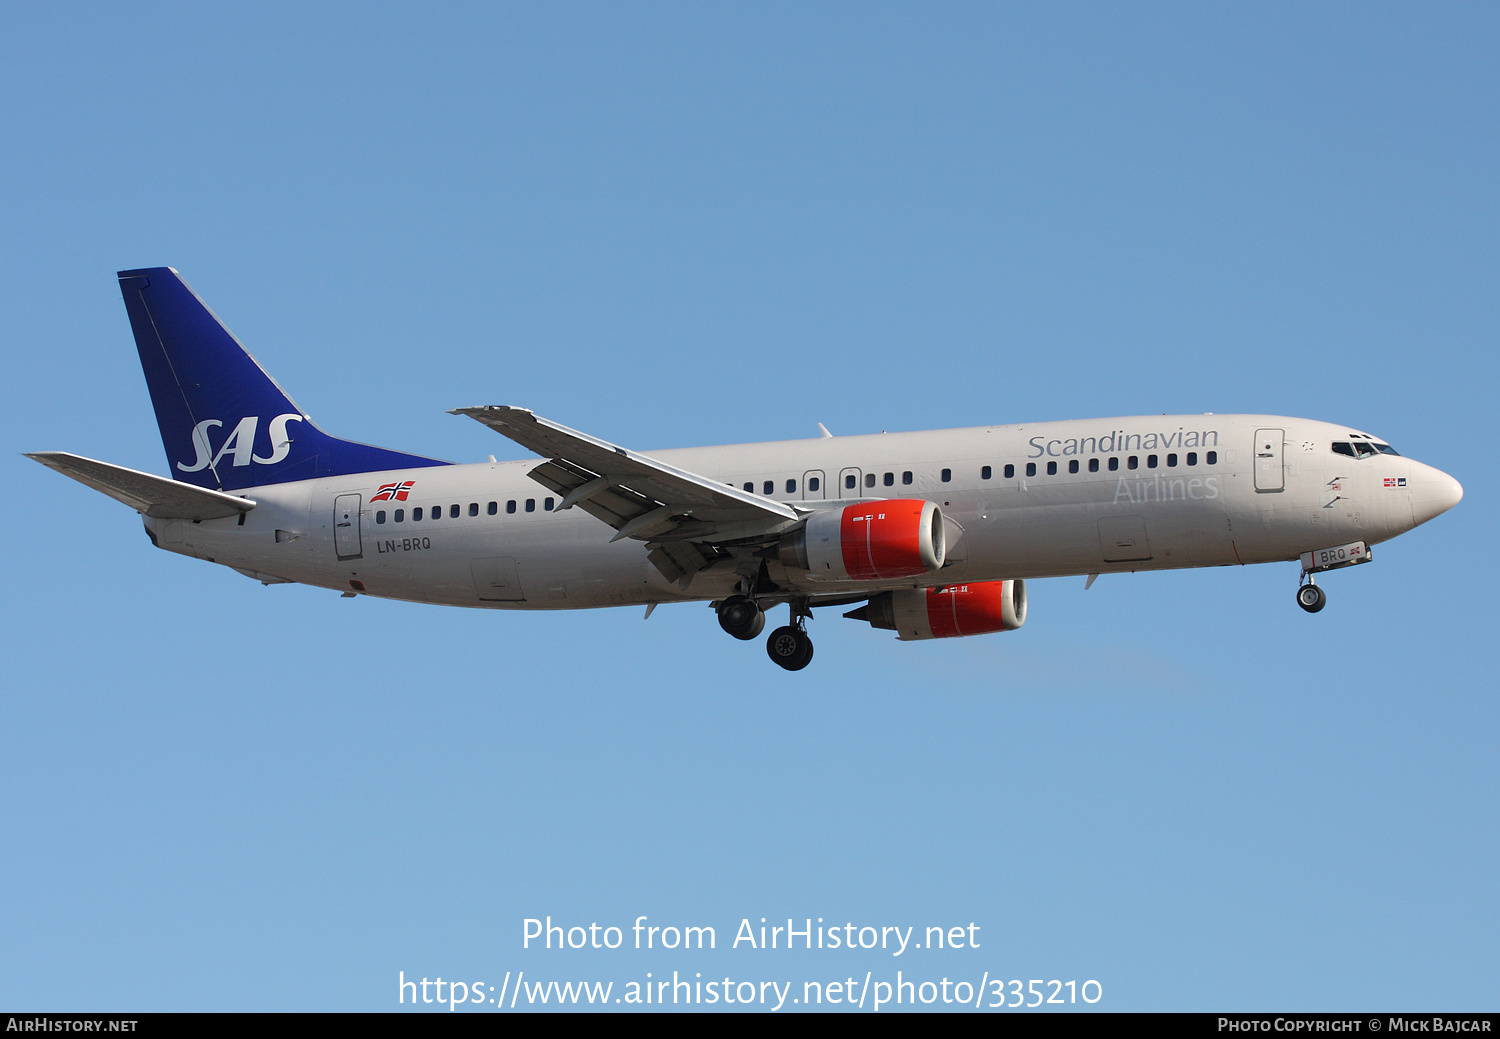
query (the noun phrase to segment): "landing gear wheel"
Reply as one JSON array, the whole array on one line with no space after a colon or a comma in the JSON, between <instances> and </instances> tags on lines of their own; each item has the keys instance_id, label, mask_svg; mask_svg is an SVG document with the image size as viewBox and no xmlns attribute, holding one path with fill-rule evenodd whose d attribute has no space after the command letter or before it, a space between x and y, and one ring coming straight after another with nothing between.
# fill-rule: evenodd
<instances>
[{"instance_id":1,"label":"landing gear wheel","mask_svg":"<svg viewBox=\"0 0 1500 1039\"><path fill-rule=\"evenodd\" d=\"M780 666L789 671L801 670L806 667L813 657L813 644L805 632L791 626L785 626L775 629L767 639L767 652L771 659Z\"/></svg>"},{"instance_id":2,"label":"landing gear wheel","mask_svg":"<svg viewBox=\"0 0 1500 1039\"><path fill-rule=\"evenodd\" d=\"M734 595L722 601L718 608L719 623L725 632L740 640L751 640L757 637L764 628L765 614L754 600L745 595Z\"/></svg>"},{"instance_id":3,"label":"landing gear wheel","mask_svg":"<svg viewBox=\"0 0 1500 1039\"><path fill-rule=\"evenodd\" d=\"M1311 583L1300 586L1297 592L1297 601L1299 606L1307 612L1316 613L1322 610L1326 604L1327 596L1321 588Z\"/></svg>"}]
</instances>

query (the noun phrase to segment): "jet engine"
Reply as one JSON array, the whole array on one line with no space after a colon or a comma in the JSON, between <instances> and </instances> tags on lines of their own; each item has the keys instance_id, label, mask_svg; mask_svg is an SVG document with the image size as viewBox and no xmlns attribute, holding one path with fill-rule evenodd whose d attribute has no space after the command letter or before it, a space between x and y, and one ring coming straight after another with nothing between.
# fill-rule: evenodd
<instances>
[{"instance_id":1,"label":"jet engine","mask_svg":"<svg viewBox=\"0 0 1500 1039\"><path fill-rule=\"evenodd\" d=\"M952 585L941 588L889 591L873 596L866 605L843 615L848 618L867 621L874 627L897 631L901 641L965 636L1018 629L1025 623L1027 608L1024 580L1005 580Z\"/></svg>"},{"instance_id":2,"label":"jet engine","mask_svg":"<svg viewBox=\"0 0 1500 1039\"><path fill-rule=\"evenodd\" d=\"M783 536L778 546L778 558L788 568L805 571L819 578L834 580L888 580L938 572L945 560L944 526L941 511L934 502L915 499L895 499L850 505L840 509L814 513L802 528Z\"/></svg>"}]
</instances>

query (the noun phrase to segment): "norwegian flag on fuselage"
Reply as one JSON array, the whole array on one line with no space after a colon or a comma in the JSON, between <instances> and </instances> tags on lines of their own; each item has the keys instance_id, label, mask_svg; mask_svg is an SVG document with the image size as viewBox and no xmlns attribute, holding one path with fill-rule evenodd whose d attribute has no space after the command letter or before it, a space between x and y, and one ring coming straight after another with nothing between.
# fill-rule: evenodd
<instances>
[{"instance_id":1,"label":"norwegian flag on fuselage","mask_svg":"<svg viewBox=\"0 0 1500 1039\"><path fill-rule=\"evenodd\" d=\"M370 498L371 503L386 501L406 501L415 481L403 481L380 486L376 494Z\"/></svg>"}]
</instances>

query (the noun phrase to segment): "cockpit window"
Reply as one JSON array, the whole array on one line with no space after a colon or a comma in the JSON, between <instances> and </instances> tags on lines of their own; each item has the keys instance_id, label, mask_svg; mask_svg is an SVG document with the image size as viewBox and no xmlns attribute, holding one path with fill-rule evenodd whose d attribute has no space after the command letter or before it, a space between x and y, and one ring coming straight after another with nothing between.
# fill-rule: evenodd
<instances>
[{"instance_id":1,"label":"cockpit window","mask_svg":"<svg viewBox=\"0 0 1500 1039\"><path fill-rule=\"evenodd\" d=\"M1398 452L1388 445L1370 440L1354 440L1350 442L1333 442L1332 447L1333 453L1355 458L1368 458L1383 454L1400 457Z\"/></svg>"}]
</instances>

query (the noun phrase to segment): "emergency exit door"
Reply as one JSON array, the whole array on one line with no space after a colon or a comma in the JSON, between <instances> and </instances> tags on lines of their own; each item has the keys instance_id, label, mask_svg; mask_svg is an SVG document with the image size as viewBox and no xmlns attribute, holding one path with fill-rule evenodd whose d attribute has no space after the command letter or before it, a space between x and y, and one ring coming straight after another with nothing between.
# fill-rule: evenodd
<instances>
[{"instance_id":1,"label":"emergency exit door","mask_svg":"<svg viewBox=\"0 0 1500 1039\"><path fill-rule=\"evenodd\" d=\"M1257 492L1278 492L1284 490L1284 431L1280 429L1259 429L1255 433L1254 468L1254 485Z\"/></svg>"},{"instance_id":2,"label":"emergency exit door","mask_svg":"<svg viewBox=\"0 0 1500 1039\"><path fill-rule=\"evenodd\" d=\"M338 495L335 504L334 526L336 554L339 560L353 559L362 557L362 547L360 525L361 495L357 494Z\"/></svg>"}]
</instances>

